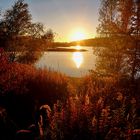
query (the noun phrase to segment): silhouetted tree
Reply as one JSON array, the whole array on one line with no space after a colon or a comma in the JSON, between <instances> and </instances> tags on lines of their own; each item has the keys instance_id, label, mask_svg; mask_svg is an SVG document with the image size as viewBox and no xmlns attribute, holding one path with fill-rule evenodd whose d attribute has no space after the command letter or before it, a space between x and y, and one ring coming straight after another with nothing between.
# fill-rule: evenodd
<instances>
[{"instance_id":1,"label":"silhouetted tree","mask_svg":"<svg viewBox=\"0 0 140 140\"><path fill-rule=\"evenodd\" d=\"M41 38L44 33L44 25L41 23L32 23L29 29L29 35L33 37L34 38Z\"/></svg>"},{"instance_id":2,"label":"silhouetted tree","mask_svg":"<svg viewBox=\"0 0 140 140\"><path fill-rule=\"evenodd\" d=\"M20 62L27 63L35 62L38 58L40 56L39 52L37 53L34 52L39 50L43 49L43 45L46 45L46 42L42 39L41 38L43 34L44 36L44 25L41 23L33 23L31 19L31 15L28 8L28 4L23 0L17 0L14 5L10 9L5 11L0 21L0 46L4 48L6 49L4 50L10 51L10 61L15 61L15 60ZM18 52L18 51L20 51L20 56Z\"/></svg>"},{"instance_id":3,"label":"silhouetted tree","mask_svg":"<svg viewBox=\"0 0 140 140\"><path fill-rule=\"evenodd\" d=\"M5 35L9 37L14 37L20 35L24 35L27 31L28 27L29 28L31 24L31 14L29 12L28 8L28 4L23 2L25 1L23 0L18 0L12 7L12 8L6 11L3 18L3 22L5 23L6 32Z\"/></svg>"},{"instance_id":4,"label":"silhouetted tree","mask_svg":"<svg viewBox=\"0 0 140 140\"><path fill-rule=\"evenodd\" d=\"M100 23L97 29L97 32L101 35L99 36L108 38L108 44L106 45L107 47L96 49L96 51L99 57L98 58L97 66L96 68L98 72L104 75L117 74L121 71L122 65L123 55L121 51L122 47L122 46L119 45L122 43L119 36L118 37L119 32L118 25L118 18L116 18L117 14L117 7L118 3L117 0L112 0L114 1L108 0L102 0L101 3L101 7L99 13L99 21ZM119 41L118 39L119 37Z\"/></svg>"},{"instance_id":5,"label":"silhouetted tree","mask_svg":"<svg viewBox=\"0 0 140 140\"><path fill-rule=\"evenodd\" d=\"M140 26L139 21L140 23L139 16L140 11L139 8L139 3L138 1L130 0L124 1L126 0L101 0L101 6L99 14L99 21L100 23L97 29L97 31L100 35L101 37L105 37L108 39L108 43L105 48L101 48L96 50L98 55L97 71L100 71L101 73L108 74L122 74L129 75L133 80L137 73L138 73L140 64L139 65L140 52L139 54L138 44L140 36L139 35L139 30Z\"/></svg>"},{"instance_id":6,"label":"silhouetted tree","mask_svg":"<svg viewBox=\"0 0 140 140\"><path fill-rule=\"evenodd\" d=\"M25 35L29 28L31 24L31 14L29 12L28 8L28 4L23 1L25 0L19 0L15 2L15 3L12 7L12 8L7 10L4 14L0 23L1 27L2 32L3 30L3 35L5 43L4 45L9 48L12 49L9 47L8 46L14 47L17 46L17 42L16 41L18 36L23 35Z\"/></svg>"},{"instance_id":7,"label":"silhouetted tree","mask_svg":"<svg viewBox=\"0 0 140 140\"><path fill-rule=\"evenodd\" d=\"M48 31L47 29L47 31L42 37L42 39L46 39L45 40L47 47L52 47L52 42L54 42L55 34L50 28Z\"/></svg>"},{"instance_id":8,"label":"silhouetted tree","mask_svg":"<svg viewBox=\"0 0 140 140\"><path fill-rule=\"evenodd\" d=\"M135 0L133 8L133 15L131 19L131 28L130 33L133 39L133 45L129 50L129 61L127 61L131 64L130 66L130 70L131 78L132 82L133 82L137 75L140 70L140 2L139 0Z\"/></svg>"},{"instance_id":9,"label":"silhouetted tree","mask_svg":"<svg viewBox=\"0 0 140 140\"><path fill-rule=\"evenodd\" d=\"M54 40L55 35L53 31L50 29L41 37L47 40L45 41L51 42L55 41Z\"/></svg>"}]
</instances>

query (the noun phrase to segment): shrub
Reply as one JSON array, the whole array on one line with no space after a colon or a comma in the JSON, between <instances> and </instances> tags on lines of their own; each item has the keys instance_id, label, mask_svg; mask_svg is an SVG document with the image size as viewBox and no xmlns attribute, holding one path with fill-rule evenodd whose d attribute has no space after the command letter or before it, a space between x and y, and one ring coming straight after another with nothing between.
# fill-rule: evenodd
<instances>
[{"instance_id":1,"label":"shrub","mask_svg":"<svg viewBox=\"0 0 140 140\"><path fill-rule=\"evenodd\" d=\"M38 70L33 67L33 66L14 62L10 62L8 58L8 54L6 54L1 48L0 53L0 83L0 97L2 100L2 105L6 106L6 108L11 115L14 119L16 121L22 125L24 126L30 124L28 123L32 123L33 115L35 107L37 102L39 106L43 104L48 104L52 106L57 100L65 101L69 93L68 88L68 82L67 77L59 73L45 70Z\"/></svg>"}]
</instances>

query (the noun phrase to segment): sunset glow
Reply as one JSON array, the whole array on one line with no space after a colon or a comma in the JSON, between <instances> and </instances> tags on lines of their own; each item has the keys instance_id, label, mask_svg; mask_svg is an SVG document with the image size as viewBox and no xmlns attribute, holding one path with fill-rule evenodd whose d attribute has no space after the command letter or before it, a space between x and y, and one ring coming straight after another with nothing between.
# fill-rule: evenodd
<instances>
[{"instance_id":1,"label":"sunset glow","mask_svg":"<svg viewBox=\"0 0 140 140\"><path fill-rule=\"evenodd\" d=\"M70 37L70 41L75 41L82 40L87 38L85 30L81 28L75 30L71 33Z\"/></svg>"}]
</instances>

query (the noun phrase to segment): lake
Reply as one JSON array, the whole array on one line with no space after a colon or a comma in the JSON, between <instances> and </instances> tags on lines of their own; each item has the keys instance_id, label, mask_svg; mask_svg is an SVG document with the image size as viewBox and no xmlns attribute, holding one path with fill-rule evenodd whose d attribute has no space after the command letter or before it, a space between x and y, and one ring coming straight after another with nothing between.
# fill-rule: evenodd
<instances>
[{"instance_id":1,"label":"lake","mask_svg":"<svg viewBox=\"0 0 140 140\"><path fill-rule=\"evenodd\" d=\"M93 55L93 51L92 47L80 46L72 46L68 48L74 49L73 48L77 50L76 52L72 52L66 51L67 52L55 51L50 51L44 52L40 59L35 63L36 68L45 69L47 69L60 72L63 73L68 76L75 77L81 77L86 75L90 72L88 71L95 68L95 60L96 58L94 54ZM88 50L86 51L77 51L80 50L83 49ZM59 47L62 48L64 47Z\"/></svg>"}]
</instances>

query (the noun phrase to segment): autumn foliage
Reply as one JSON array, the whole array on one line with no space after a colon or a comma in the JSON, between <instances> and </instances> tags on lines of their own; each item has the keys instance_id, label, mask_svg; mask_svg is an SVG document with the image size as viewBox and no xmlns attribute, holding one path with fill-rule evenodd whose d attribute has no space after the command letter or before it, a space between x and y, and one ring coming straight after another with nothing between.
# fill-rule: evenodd
<instances>
[{"instance_id":1,"label":"autumn foliage","mask_svg":"<svg viewBox=\"0 0 140 140\"><path fill-rule=\"evenodd\" d=\"M1 48L0 53L0 93L1 105L5 108L14 124L10 125L12 130L17 131L18 129L25 128L31 124L37 122L35 115L41 105L46 104L50 105L52 111L50 113L49 117L48 122L45 126L44 130L42 131L42 135L38 134L38 139L63 140L67 139L68 140L74 139L76 140L107 139L107 140L114 139L127 139L138 138L140 120L139 119L139 94L138 96L139 88L139 82L137 81L135 87L135 94L134 92L134 88L126 77L122 77L121 75L107 76L100 76L92 72L92 74L85 77L75 88L70 80L63 75L58 73L45 70L36 70L33 66L29 65L21 64L14 62L10 62L8 53L7 55ZM9 123L5 124L9 126Z\"/></svg>"},{"instance_id":2,"label":"autumn foliage","mask_svg":"<svg viewBox=\"0 0 140 140\"><path fill-rule=\"evenodd\" d=\"M123 87L119 85L120 81L116 80L116 77L101 77L103 78L93 77L96 75L91 75L86 77L80 87L75 96L71 96L67 98L67 101L64 105L62 102L58 102L54 105L50 120L50 124L48 127L49 134L52 140L57 139L65 140L65 139L69 140L73 139L77 140L81 139L82 140L91 140L93 139L98 140L107 139L105 140L116 139L127 139L125 140L134 139L138 139L139 137L139 116L138 109L139 111L139 95L135 96L131 94L131 90L127 87ZM137 131L137 133L134 132Z\"/></svg>"},{"instance_id":3,"label":"autumn foliage","mask_svg":"<svg viewBox=\"0 0 140 140\"><path fill-rule=\"evenodd\" d=\"M68 87L69 87L67 78L63 75L56 72L53 72L45 70L36 70L33 66L29 65L22 64L14 62L10 62L9 58L9 54L3 51L5 50L1 49L0 50L0 81L0 105L7 109L13 120L17 122L17 126L18 124L20 129L20 127L25 127L29 124L34 122L33 119L35 108L42 105L43 104L48 104L51 106L58 100L65 101L67 96L69 95L69 92Z\"/></svg>"}]
</instances>

